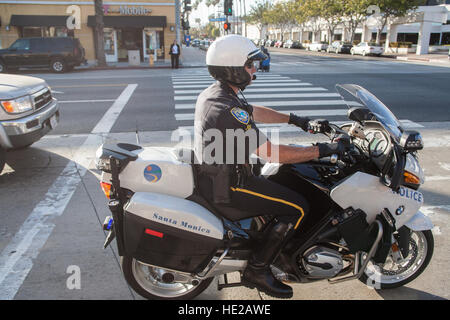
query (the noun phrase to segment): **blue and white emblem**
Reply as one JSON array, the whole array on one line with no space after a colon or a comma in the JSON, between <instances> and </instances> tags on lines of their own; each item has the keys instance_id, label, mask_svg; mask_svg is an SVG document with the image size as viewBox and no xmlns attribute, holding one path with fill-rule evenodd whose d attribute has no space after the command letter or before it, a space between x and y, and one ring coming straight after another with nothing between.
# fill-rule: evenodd
<instances>
[{"instance_id":1,"label":"blue and white emblem","mask_svg":"<svg viewBox=\"0 0 450 320\"><path fill-rule=\"evenodd\" d=\"M248 112L237 107L234 107L231 111L231 113L235 119L239 121L239 122L247 125L249 123L250 117L248 113Z\"/></svg>"}]
</instances>

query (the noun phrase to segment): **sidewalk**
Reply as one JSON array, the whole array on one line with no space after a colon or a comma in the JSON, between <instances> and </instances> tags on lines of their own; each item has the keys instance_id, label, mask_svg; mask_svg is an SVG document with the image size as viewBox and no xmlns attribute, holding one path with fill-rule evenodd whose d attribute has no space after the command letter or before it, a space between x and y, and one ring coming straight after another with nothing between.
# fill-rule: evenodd
<instances>
[{"instance_id":1,"label":"sidewalk","mask_svg":"<svg viewBox=\"0 0 450 320\"><path fill-rule=\"evenodd\" d=\"M404 61L415 61L420 62L439 63L450 64L450 61L448 53L442 52L438 53L433 53L421 55L417 55L413 53L400 55L398 54L385 54L382 56L386 57L389 57Z\"/></svg>"},{"instance_id":2,"label":"sidewalk","mask_svg":"<svg viewBox=\"0 0 450 320\"><path fill-rule=\"evenodd\" d=\"M107 67L99 67L94 63L87 63L86 65L82 65L75 68L77 70L107 70L130 69L152 69L167 68L171 68L171 64L170 59L166 60L155 61L153 65L150 65L148 61L142 62L138 65L131 65L127 62L107 62ZM206 66L205 62L206 52L198 48L182 46L180 60L180 67L201 67Z\"/></svg>"}]
</instances>

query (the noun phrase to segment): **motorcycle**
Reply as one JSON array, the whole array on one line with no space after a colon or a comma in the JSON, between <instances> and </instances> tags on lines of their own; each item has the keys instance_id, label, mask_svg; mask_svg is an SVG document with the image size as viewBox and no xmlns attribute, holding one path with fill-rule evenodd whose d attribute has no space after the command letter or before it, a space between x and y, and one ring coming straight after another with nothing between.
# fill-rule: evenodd
<instances>
[{"instance_id":1,"label":"motorcycle","mask_svg":"<svg viewBox=\"0 0 450 320\"><path fill-rule=\"evenodd\" d=\"M400 287L417 278L425 269L432 258L434 244L431 220L419 211L425 199L418 189L424 182L424 175L416 155L423 147L421 135L414 131L405 131L390 110L370 92L358 85L336 85L337 90L348 106L348 117L351 121L340 126L330 124L331 130L325 134L333 141L346 138L351 147L346 153L304 163L286 164L267 163L262 166L261 175L293 190L299 190L309 200L311 213L305 219L302 226L283 247L271 267L276 278L287 283L303 283L326 280L331 284L357 279L375 288L384 289ZM229 282L227 275L233 272L243 272L254 247L275 221L272 216L259 216L236 221L231 219L230 207L211 205L197 192L196 166L192 164L193 151L181 148L143 147L131 144L120 143L100 146L96 156L97 168L102 171L101 186L109 200L108 205L112 215L105 220L103 228L109 232L104 247L116 240L125 279L137 293L148 299L192 299L206 289L217 276L224 280L218 283L218 289L241 286L242 282Z\"/></svg>"}]
</instances>

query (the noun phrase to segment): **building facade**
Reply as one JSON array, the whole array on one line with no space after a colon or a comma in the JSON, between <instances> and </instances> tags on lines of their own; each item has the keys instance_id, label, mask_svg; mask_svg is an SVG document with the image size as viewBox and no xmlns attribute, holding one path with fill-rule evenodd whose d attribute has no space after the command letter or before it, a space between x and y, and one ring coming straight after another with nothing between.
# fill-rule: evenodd
<instances>
[{"instance_id":1,"label":"building facade","mask_svg":"<svg viewBox=\"0 0 450 320\"><path fill-rule=\"evenodd\" d=\"M171 44L176 38L175 13L175 0L109 0L103 0L104 22L104 47L107 62L128 61L129 50L139 51L141 61L147 61L152 55L156 61L170 59L168 52ZM74 37L79 39L86 51L86 60L91 61L96 60L95 51L96 40L94 0L0 0L0 48L8 48L17 38L30 37Z\"/></svg>"}]
</instances>

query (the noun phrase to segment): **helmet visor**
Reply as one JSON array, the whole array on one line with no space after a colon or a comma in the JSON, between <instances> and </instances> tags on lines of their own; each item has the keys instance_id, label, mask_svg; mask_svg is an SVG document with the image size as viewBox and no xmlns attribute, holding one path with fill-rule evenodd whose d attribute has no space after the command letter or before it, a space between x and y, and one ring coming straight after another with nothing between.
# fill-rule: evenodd
<instances>
[{"instance_id":1,"label":"helmet visor","mask_svg":"<svg viewBox=\"0 0 450 320\"><path fill-rule=\"evenodd\" d=\"M262 61L267 59L268 57L265 53L260 50L262 49L258 49L249 53L247 57L247 62L258 61Z\"/></svg>"}]
</instances>

